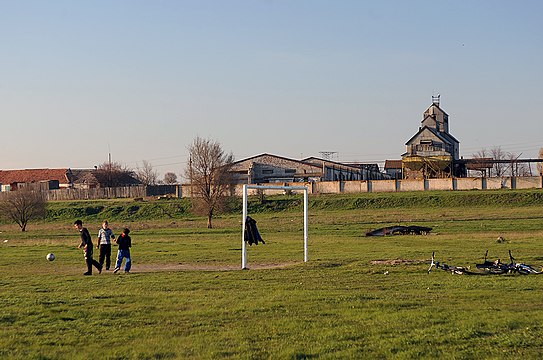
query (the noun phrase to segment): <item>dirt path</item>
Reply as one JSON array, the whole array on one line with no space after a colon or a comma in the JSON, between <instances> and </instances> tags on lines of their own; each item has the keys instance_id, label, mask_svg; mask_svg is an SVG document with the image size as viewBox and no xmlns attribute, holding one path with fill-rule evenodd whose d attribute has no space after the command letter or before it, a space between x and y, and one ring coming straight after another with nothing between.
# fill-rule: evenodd
<instances>
[{"instance_id":1,"label":"dirt path","mask_svg":"<svg viewBox=\"0 0 543 360\"><path fill-rule=\"evenodd\" d=\"M210 264L179 263L175 264L135 264L131 272L137 273L156 272L167 271L165 272L182 271L232 271L241 270L241 264L222 264L216 265ZM251 263L248 264L248 270L269 269L284 268L299 264L299 262L288 262L284 263L265 264Z\"/></svg>"},{"instance_id":2,"label":"dirt path","mask_svg":"<svg viewBox=\"0 0 543 360\"><path fill-rule=\"evenodd\" d=\"M372 266L373 265L396 265L411 264L415 264L415 265L419 264L430 263L431 260L420 260L400 259L390 259L388 260L375 260L371 261Z\"/></svg>"}]
</instances>

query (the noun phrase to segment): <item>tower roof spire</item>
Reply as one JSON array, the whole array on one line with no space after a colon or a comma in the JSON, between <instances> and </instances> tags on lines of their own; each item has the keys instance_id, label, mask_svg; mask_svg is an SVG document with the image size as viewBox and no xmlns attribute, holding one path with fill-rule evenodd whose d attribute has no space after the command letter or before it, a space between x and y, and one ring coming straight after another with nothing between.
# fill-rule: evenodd
<instances>
[{"instance_id":1,"label":"tower roof spire","mask_svg":"<svg viewBox=\"0 0 543 360\"><path fill-rule=\"evenodd\" d=\"M432 103L438 106L439 106L440 102L440 94L437 94L437 96L432 96Z\"/></svg>"}]
</instances>

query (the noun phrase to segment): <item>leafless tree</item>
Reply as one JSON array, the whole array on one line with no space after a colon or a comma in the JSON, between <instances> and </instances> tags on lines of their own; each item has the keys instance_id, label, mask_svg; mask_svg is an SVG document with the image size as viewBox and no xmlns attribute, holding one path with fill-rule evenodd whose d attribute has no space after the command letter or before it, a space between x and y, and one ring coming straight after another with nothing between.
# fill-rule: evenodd
<instances>
[{"instance_id":1,"label":"leafless tree","mask_svg":"<svg viewBox=\"0 0 543 360\"><path fill-rule=\"evenodd\" d=\"M158 181L158 174L156 170L155 171L151 163L143 159L141 168L138 167L135 174L136 174L136 178L140 181L145 185L156 185Z\"/></svg>"},{"instance_id":2,"label":"leafless tree","mask_svg":"<svg viewBox=\"0 0 543 360\"><path fill-rule=\"evenodd\" d=\"M22 188L18 190L10 191L0 202L0 215L6 219L14 222L18 224L23 232L26 231L26 228L29 221L43 219L46 214L47 201L41 192L35 190Z\"/></svg>"},{"instance_id":3,"label":"leafless tree","mask_svg":"<svg viewBox=\"0 0 543 360\"><path fill-rule=\"evenodd\" d=\"M95 171L95 176L100 183L105 187L115 187L130 184L133 179L134 173L131 169L119 163L115 162L103 162Z\"/></svg>"},{"instance_id":4,"label":"leafless tree","mask_svg":"<svg viewBox=\"0 0 543 360\"><path fill-rule=\"evenodd\" d=\"M189 155L189 162L188 166L185 170L186 177L190 180L191 186L191 197L195 210L203 212L207 215L207 227L212 229L212 218L215 212L220 210L224 202L228 195L228 189L231 184L231 175L229 171L233 163L234 159L233 155L225 153L220 144L213 140L196 137L188 147Z\"/></svg>"},{"instance_id":5,"label":"leafless tree","mask_svg":"<svg viewBox=\"0 0 543 360\"><path fill-rule=\"evenodd\" d=\"M480 150L476 153L472 155L472 157L476 162L472 164L471 165L471 170L480 172L480 176L482 177L486 177L487 175L487 169L489 172L489 176L492 168L492 163L487 160L491 160L490 156L487 150L485 149L481 149L483 150Z\"/></svg>"},{"instance_id":6,"label":"leafless tree","mask_svg":"<svg viewBox=\"0 0 543 360\"><path fill-rule=\"evenodd\" d=\"M520 156L516 154L512 153L508 153L507 155L510 162L508 165L509 172L511 176L515 177L516 176L525 176L528 171L528 170L524 164L517 161Z\"/></svg>"},{"instance_id":7,"label":"leafless tree","mask_svg":"<svg viewBox=\"0 0 543 360\"><path fill-rule=\"evenodd\" d=\"M164 176L164 181L163 179L164 184L177 184L178 180L177 181L177 176L175 173L171 172L167 172Z\"/></svg>"},{"instance_id":8,"label":"leafless tree","mask_svg":"<svg viewBox=\"0 0 543 360\"><path fill-rule=\"evenodd\" d=\"M532 174L530 166L525 163L516 163L516 176L525 177L532 176Z\"/></svg>"},{"instance_id":9,"label":"leafless tree","mask_svg":"<svg viewBox=\"0 0 543 360\"><path fill-rule=\"evenodd\" d=\"M493 160L504 160L508 159L510 154L509 154L505 152L499 146L491 149L490 150L490 155ZM495 162L493 168L495 176L498 177L504 176L507 170L509 169L510 165L498 162Z\"/></svg>"}]
</instances>

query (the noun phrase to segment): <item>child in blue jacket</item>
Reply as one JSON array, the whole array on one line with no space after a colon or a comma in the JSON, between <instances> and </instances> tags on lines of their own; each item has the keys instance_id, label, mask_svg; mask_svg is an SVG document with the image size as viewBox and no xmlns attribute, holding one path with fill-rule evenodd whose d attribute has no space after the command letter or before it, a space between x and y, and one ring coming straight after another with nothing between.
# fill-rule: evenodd
<instances>
[{"instance_id":1,"label":"child in blue jacket","mask_svg":"<svg viewBox=\"0 0 543 360\"><path fill-rule=\"evenodd\" d=\"M118 250L117 261L116 266L113 273L117 273L120 269L122 264L123 258L126 258L125 266L124 271L125 273L129 273L131 268L131 257L130 252L131 242L131 238L129 235L130 231L128 228L124 228L122 234L115 240L118 245Z\"/></svg>"}]
</instances>

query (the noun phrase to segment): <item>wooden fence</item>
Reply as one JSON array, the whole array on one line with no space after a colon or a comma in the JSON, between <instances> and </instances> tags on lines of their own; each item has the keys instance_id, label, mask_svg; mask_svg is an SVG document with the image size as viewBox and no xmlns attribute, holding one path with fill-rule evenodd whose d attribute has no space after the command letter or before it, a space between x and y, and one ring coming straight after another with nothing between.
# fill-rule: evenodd
<instances>
[{"instance_id":1,"label":"wooden fence","mask_svg":"<svg viewBox=\"0 0 543 360\"><path fill-rule=\"evenodd\" d=\"M91 188L89 189L63 188L64 189L51 190L44 192L45 195L48 201L69 200L87 200L96 199L119 198L137 198L146 196L146 186L128 186L126 187Z\"/></svg>"},{"instance_id":2,"label":"wooden fence","mask_svg":"<svg viewBox=\"0 0 543 360\"><path fill-rule=\"evenodd\" d=\"M181 187L178 185L166 185L146 186L143 185L139 186L116 187L100 188L83 189L75 188L66 188L51 190L41 190L48 201L73 200L90 200L118 198L139 198L149 196L158 196L167 195L180 197L180 191ZM8 194L10 192L0 192L0 200Z\"/></svg>"}]
</instances>

